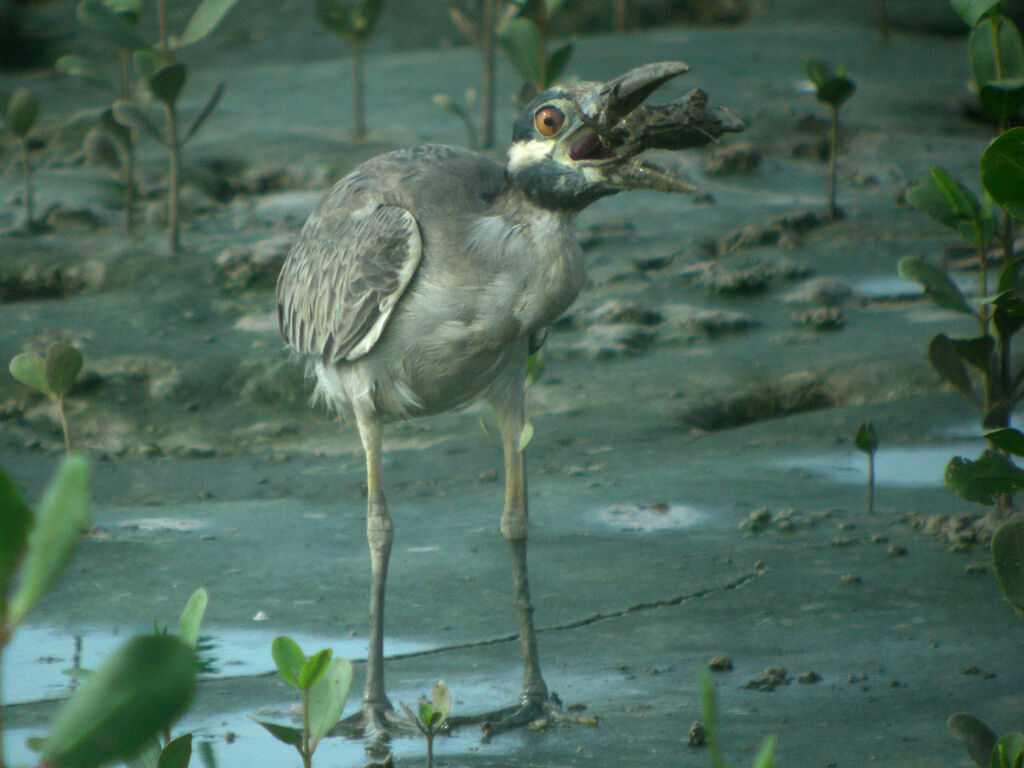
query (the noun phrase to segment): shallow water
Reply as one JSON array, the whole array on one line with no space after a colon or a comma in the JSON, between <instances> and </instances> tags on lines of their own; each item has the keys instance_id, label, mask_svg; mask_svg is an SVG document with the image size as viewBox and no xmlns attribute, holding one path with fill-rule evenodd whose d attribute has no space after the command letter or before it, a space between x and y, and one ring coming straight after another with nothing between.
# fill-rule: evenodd
<instances>
[{"instance_id":1,"label":"shallow water","mask_svg":"<svg viewBox=\"0 0 1024 768\"><path fill-rule=\"evenodd\" d=\"M879 486L910 488L942 487L944 468L952 456L976 457L986 446L980 441L976 443L961 442L941 446L880 448L875 455L875 483ZM843 484L865 484L867 479L867 456L855 450L838 450L827 454L809 454L780 459L773 463L775 467L788 470L805 470L831 481Z\"/></svg>"}]
</instances>

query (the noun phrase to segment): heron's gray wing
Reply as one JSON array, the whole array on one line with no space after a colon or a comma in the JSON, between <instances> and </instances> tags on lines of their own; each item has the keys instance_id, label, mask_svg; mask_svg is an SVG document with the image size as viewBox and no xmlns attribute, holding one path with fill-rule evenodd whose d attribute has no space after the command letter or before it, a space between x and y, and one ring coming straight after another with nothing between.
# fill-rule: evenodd
<instances>
[{"instance_id":1,"label":"heron's gray wing","mask_svg":"<svg viewBox=\"0 0 1024 768\"><path fill-rule=\"evenodd\" d=\"M334 208L327 204L311 216L289 254L278 280L277 291L279 325L286 343L300 353L320 356L327 362L356 359L368 353L382 334L395 307L415 272L421 258L422 242L418 225L413 215L402 206L386 205L354 211Z\"/></svg>"}]
</instances>

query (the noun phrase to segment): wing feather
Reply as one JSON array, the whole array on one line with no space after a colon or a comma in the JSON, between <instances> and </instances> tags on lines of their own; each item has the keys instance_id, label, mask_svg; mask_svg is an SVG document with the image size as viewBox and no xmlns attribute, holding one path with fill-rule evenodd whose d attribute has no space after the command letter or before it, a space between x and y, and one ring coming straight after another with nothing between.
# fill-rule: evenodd
<instances>
[{"instance_id":1,"label":"wing feather","mask_svg":"<svg viewBox=\"0 0 1024 768\"><path fill-rule=\"evenodd\" d=\"M422 241L417 221L407 209L393 205L379 205L353 211L332 206L330 198L307 221L286 261L278 280L277 291L279 326L286 343L300 353L321 356L326 363L357 359L371 351L383 332L398 302L416 271L422 252Z\"/></svg>"}]
</instances>

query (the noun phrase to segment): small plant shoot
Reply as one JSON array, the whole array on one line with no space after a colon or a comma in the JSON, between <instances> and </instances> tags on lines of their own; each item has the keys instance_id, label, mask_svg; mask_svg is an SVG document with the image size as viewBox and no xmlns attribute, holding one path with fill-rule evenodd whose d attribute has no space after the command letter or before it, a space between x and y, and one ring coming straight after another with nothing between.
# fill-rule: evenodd
<instances>
[{"instance_id":1,"label":"small plant shoot","mask_svg":"<svg viewBox=\"0 0 1024 768\"><path fill-rule=\"evenodd\" d=\"M442 680L432 686L430 699L421 696L415 713L404 702L400 702L401 708L424 736L426 740L427 751L426 758L426 768L433 768L433 749L434 739L437 733L444 728L450 711L451 703L451 696L446 683Z\"/></svg>"},{"instance_id":2,"label":"small plant shoot","mask_svg":"<svg viewBox=\"0 0 1024 768\"><path fill-rule=\"evenodd\" d=\"M722 755L718 730L716 697L714 688L706 671L703 671L700 678L701 696L702 722L705 729L705 740L709 750L712 768L730 768L729 764L725 761ZM754 768L772 768L775 743L775 736L769 736L764 739L751 767Z\"/></svg>"},{"instance_id":3,"label":"small plant shoot","mask_svg":"<svg viewBox=\"0 0 1024 768\"><path fill-rule=\"evenodd\" d=\"M70 455L72 448L65 408L65 398L82 367L83 357L76 348L64 342L55 342L48 348L45 358L34 352L21 353L13 358L8 367L13 377L32 389L50 398L56 405L62 429L66 451Z\"/></svg>"},{"instance_id":4,"label":"small plant shoot","mask_svg":"<svg viewBox=\"0 0 1024 768\"><path fill-rule=\"evenodd\" d=\"M879 439L876 431L871 422L864 422L858 428L854 437L854 444L857 449L867 455L868 464L867 481L867 490L866 511L870 515L873 511L875 484L875 454L879 445Z\"/></svg>"},{"instance_id":5,"label":"small plant shoot","mask_svg":"<svg viewBox=\"0 0 1024 768\"><path fill-rule=\"evenodd\" d=\"M324 649L307 658L295 641L282 635L272 642L271 652L278 674L285 683L299 690L300 695L302 727L298 728L260 720L255 721L278 740L295 748L300 754L304 768L311 768L313 755L320 742L339 721L347 699L352 678L352 665L347 659L334 658L331 649Z\"/></svg>"},{"instance_id":6,"label":"small plant shoot","mask_svg":"<svg viewBox=\"0 0 1024 768\"><path fill-rule=\"evenodd\" d=\"M856 89L854 82L846 76L841 67L834 69L822 59L812 58L805 61L804 70L814 88L816 100L828 106L830 114L829 140L828 201L829 218L833 221L837 220L840 214L836 200L836 180L837 172L836 163L838 136L838 116L840 107L846 102Z\"/></svg>"},{"instance_id":7,"label":"small plant shoot","mask_svg":"<svg viewBox=\"0 0 1024 768\"><path fill-rule=\"evenodd\" d=\"M360 140L366 136L364 57L364 46L374 30L379 19L383 6L383 0L358 0L352 3L345 3L338 0L314 0L314 9L317 18L323 26L336 35L347 40L351 48L352 57L353 137Z\"/></svg>"},{"instance_id":8,"label":"small plant shoot","mask_svg":"<svg viewBox=\"0 0 1024 768\"><path fill-rule=\"evenodd\" d=\"M523 82L519 95L520 102L525 104L538 93L548 88L563 74L571 57L574 47L573 41L566 42L549 51L548 40L552 20L565 5L566 0L528 0L512 4L519 9L513 16L503 23L499 31L499 38L508 59Z\"/></svg>"},{"instance_id":9,"label":"small plant shoot","mask_svg":"<svg viewBox=\"0 0 1024 768\"><path fill-rule=\"evenodd\" d=\"M30 231L41 229L41 223L36 221L34 209L34 192L32 176L32 163L30 155L29 138L39 116L39 105L37 99L29 89L23 87L15 90L7 100L5 111L5 123L7 131L12 135L18 144L21 156L23 180L23 200L25 207L25 228Z\"/></svg>"}]
</instances>

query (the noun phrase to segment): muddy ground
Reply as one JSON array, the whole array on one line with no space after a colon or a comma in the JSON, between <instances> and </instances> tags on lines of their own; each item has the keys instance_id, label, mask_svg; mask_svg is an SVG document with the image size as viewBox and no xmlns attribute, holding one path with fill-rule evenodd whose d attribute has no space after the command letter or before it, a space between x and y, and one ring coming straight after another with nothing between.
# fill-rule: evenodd
<instances>
[{"instance_id":1,"label":"muddy ground","mask_svg":"<svg viewBox=\"0 0 1024 768\"><path fill-rule=\"evenodd\" d=\"M730 656L733 669L717 673L723 745L731 762L747 764L764 735L776 734L779 766L969 766L944 724L952 711L970 710L1003 731L1021 727L1021 628L994 586L984 545L959 521L980 511L943 489L940 472L948 456L981 450L976 413L927 368L923 348L934 333L970 330L896 277L896 260L907 255L954 261L963 255L944 231L901 203L906 184L937 162L970 184L992 128L969 117L965 47L943 2L890 3L897 26L883 45L861 3L764 3L734 26L659 25L619 36L599 31L579 37L570 74L600 80L648 60L683 59L693 70L671 93L699 86L747 120L749 130L706 150L659 158L683 169L713 196L714 204L642 192L603 200L580 216L576 229L588 255L589 283L577 303L549 334L545 374L530 390L531 566L545 675L564 701L599 717L601 724L506 735L487 745L465 729L436 748L448 765L703 765L710 758L686 736L700 709L696 674L715 656ZM299 759L255 730L247 714L288 717L289 694L268 672L270 638L287 632L358 659L364 652L368 560L362 530L362 461L354 431L306 404L310 388L283 350L275 325L272 283L293 235L329 184L367 156L420 142L465 143L462 126L431 101L439 91L458 98L477 82L478 56L468 48L406 45L396 19L368 60L370 138L349 140L348 65L336 43L297 13L282 13L279 46L265 18L238 8L210 47L196 51L184 106L197 110L217 81L228 83L223 103L186 152L184 252L170 258L162 230L163 166L157 146L142 145L139 229L127 237L103 170L83 162L77 113L101 103L100 96L42 68L0 73L0 87L33 86L43 105L36 179L47 232L22 234L19 170L10 151L0 161L0 360L63 338L83 350L86 368L68 403L74 440L93 457L95 522L64 579L16 638L4 670L9 759L29 761L20 741L44 728L79 636L86 666L130 632L173 620L193 588L207 586L210 672L184 725L214 741L223 766L286 766ZM397 529L388 618L391 696L409 702L443 676L464 712L514 699L518 680L506 558L498 532L500 455L482 409L463 412L395 426L386 440L386 480ZM59 428L52 406L0 375L0 462L35 499L61 456ZM844 64L859 88L842 112L839 172L840 222L826 220L823 150L827 115L801 87L801 62L813 54ZM864 513L864 458L852 448L853 431L865 419L873 421L882 439L875 513ZM71 3L38 6L55 51L76 49ZM362 746L334 738L317 764L361 765ZM507 140L515 78L501 67L501 145ZM394 744L400 765L420 764L422 744L403 738ZM787 670L782 683L748 685L772 666Z\"/></svg>"}]
</instances>

